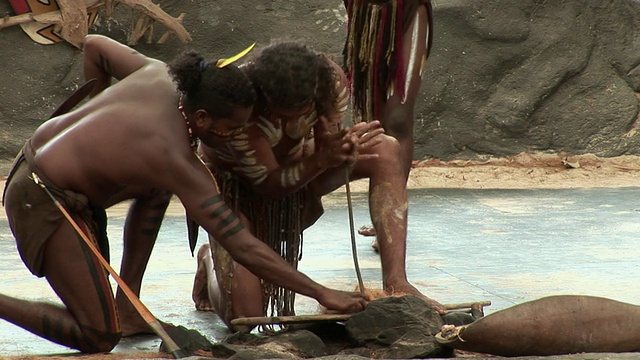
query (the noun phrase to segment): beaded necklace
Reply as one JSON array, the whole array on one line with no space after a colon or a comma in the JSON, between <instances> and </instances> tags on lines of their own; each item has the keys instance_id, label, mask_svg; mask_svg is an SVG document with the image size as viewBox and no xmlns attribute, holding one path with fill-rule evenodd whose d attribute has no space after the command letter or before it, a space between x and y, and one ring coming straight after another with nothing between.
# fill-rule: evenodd
<instances>
[{"instance_id":1,"label":"beaded necklace","mask_svg":"<svg viewBox=\"0 0 640 360\"><path fill-rule=\"evenodd\" d=\"M183 95L185 94L181 94L180 97L178 105L178 109L180 112L186 124L191 148L195 151L198 145L198 139L194 137L193 132L190 125L190 122L184 110L184 106L182 101L183 99Z\"/></svg>"}]
</instances>

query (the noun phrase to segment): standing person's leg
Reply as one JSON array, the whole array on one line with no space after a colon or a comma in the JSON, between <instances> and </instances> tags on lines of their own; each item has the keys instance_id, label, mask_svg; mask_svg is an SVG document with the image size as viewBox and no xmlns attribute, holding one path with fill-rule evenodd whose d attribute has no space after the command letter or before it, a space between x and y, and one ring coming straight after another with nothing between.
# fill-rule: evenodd
<instances>
[{"instance_id":1,"label":"standing person's leg","mask_svg":"<svg viewBox=\"0 0 640 360\"><path fill-rule=\"evenodd\" d=\"M380 120L387 134L397 138L401 145L405 177L410 171L413 153L413 140L414 110L421 83L421 73L431 40L432 19L430 2L423 0L378 2L373 0L356 1L344 0L349 18L347 40L345 46L345 64L351 83L353 112L357 121L365 121Z\"/></svg>"},{"instance_id":2,"label":"standing person's leg","mask_svg":"<svg viewBox=\"0 0 640 360\"><path fill-rule=\"evenodd\" d=\"M397 139L401 148L401 156L405 181L408 177L413 159L413 138L415 119L415 107L422 80L423 60L426 54L429 25L429 19L426 6L420 6L415 16L403 36L402 58L404 62L403 66L406 76L405 84L396 84L396 86L405 86L404 97L397 91L382 103L380 120L387 134Z\"/></svg>"},{"instance_id":3,"label":"standing person's leg","mask_svg":"<svg viewBox=\"0 0 640 360\"><path fill-rule=\"evenodd\" d=\"M385 141L374 149L379 158L372 160L367 160L357 163L352 175L353 179L364 178L369 178L369 206L371 219L376 232L380 255L384 290L388 293L402 293L415 295L422 298L439 312L444 312L444 308L440 303L424 295L408 281L406 273L406 257L408 200L405 180L402 176L403 166L399 160L403 154L402 145L394 138L387 136Z\"/></svg>"},{"instance_id":4,"label":"standing person's leg","mask_svg":"<svg viewBox=\"0 0 640 360\"><path fill-rule=\"evenodd\" d=\"M380 244L381 264L384 290L388 293L401 293L410 294L420 297L433 306L436 311L442 312L446 309L438 302L425 296L408 281L406 273L406 247L408 202L405 181L402 175L403 166L400 160L402 153L401 147L397 140L390 136L384 135L382 142L370 150L379 156L374 159L357 162L349 177L351 181L364 178L369 178L369 206L371 219L378 236ZM330 193L345 183L345 174L346 168L342 167L327 171L313 181L311 185L317 193L322 195Z\"/></svg>"},{"instance_id":5,"label":"standing person's leg","mask_svg":"<svg viewBox=\"0 0 640 360\"><path fill-rule=\"evenodd\" d=\"M107 352L113 349L122 337L112 290L106 272L84 242L68 222L64 222L60 226L45 243L42 264L42 270L47 280L66 307L44 302L27 301L0 294L0 317L50 341L88 353Z\"/></svg>"},{"instance_id":6,"label":"standing person's leg","mask_svg":"<svg viewBox=\"0 0 640 360\"><path fill-rule=\"evenodd\" d=\"M415 107L422 80L421 76L428 48L427 44L432 26L430 12L432 7L427 3L418 7L416 13L412 18L403 20L409 23L402 36L402 50L400 54L392 54L392 61L403 60L398 65L404 72L404 84L399 81L403 79L396 78L389 70L385 76L392 79L388 81L379 81L381 88L384 83L393 82L393 91L389 93L386 89L375 91L369 90L365 91L362 78L367 79L375 79L376 75L369 72L376 72L376 66L369 64L366 68L368 73L355 80L352 91L354 96L363 107L359 112L363 113L365 119L378 117L387 134L397 139L401 148L401 160L405 182L405 186L410 172L413 159L413 137L415 121ZM374 226L363 226L358 231L362 236L375 236L376 232ZM375 106L366 107L365 104L380 104L379 114L367 114L375 109ZM370 51L378 52L377 57L381 57L380 52L386 50L378 48ZM372 245L377 252L378 243L374 240ZM379 98L365 100L363 98L374 96ZM350 69L350 74L362 70ZM398 12L403 13L404 9L399 8ZM352 59L351 65L358 62ZM352 13L358 10L353 9ZM356 101L354 106L358 106Z\"/></svg>"},{"instance_id":7,"label":"standing person's leg","mask_svg":"<svg viewBox=\"0 0 640 360\"><path fill-rule=\"evenodd\" d=\"M401 150L401 162L403 166L403 172L405 179L405 186L410 172L413 159L414 140L415 106L421 83L422 60L426 50L426 42L428 27L426 8L421 6L404 36L403 43L403 57L406 61L404 65L407 72L407 85L404 99L396 93L382 103L382 113L381 122L387 134L392 136L398 140ZM371 236L376 236L375 225L373 229L364 227L359 230L362 235ZM379 252L379 242L377 238L371 245L375 250Z\"/></svg>"}]
</instances>

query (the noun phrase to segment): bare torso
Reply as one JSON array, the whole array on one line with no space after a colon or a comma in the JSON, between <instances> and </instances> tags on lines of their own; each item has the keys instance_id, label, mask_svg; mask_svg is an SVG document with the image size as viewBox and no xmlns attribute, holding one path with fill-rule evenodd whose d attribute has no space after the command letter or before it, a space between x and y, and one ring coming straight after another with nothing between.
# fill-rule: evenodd
<instances>
[{"instance_id":1,"label":"bare torso","mask_svg":"<svg viewBox=\"0 0 640 360\"><path fill-rule=\"evenodd\" d=\"M36 151L36 163L57 187L85 194L93 204L105 206L154 187L164 187L160 161L171 161L158 154L173 154L175 149L168 151L169 145L190 153L186 126L177 108L179 98L175 87L163 63L156 62L141 69L110 87L76 110L48 121L35 132L31 142ZM171 103L165 99L174 99Z\"/></svg>"}]
</instances>

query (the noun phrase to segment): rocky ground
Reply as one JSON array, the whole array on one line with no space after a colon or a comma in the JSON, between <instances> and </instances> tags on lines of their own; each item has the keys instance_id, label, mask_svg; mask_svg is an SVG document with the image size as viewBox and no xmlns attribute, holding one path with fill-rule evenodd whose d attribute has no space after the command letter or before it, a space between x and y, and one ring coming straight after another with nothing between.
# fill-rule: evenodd
<instances>
[{"instance_id":1,"label":"rocky ground","mask_svg":"<svg viewBox=\"0 0 640 360\"><path fill-rule=\"evenodd\" d=\"M631 187L640 185L640 156L626 156L610 158L599 158L591 155L569 156L554 154L521 154L510 158L490 158L483 161L466 161L458 160L445 162L434 159L415 161L408 184L409 188L474 188L478 189L501 188L568 188L591 187ZM73 356L74 359L87 360L172 358L169 354L143 352L145 353L119 353ZM527 357L527 359L632 359L634 354L582 354L556 357ZM41 360L68 359L68 356L26 356L12 357L11 359ZM355 192L367 190L367 181L357 181L352 184L351 190ZM455 357L464 358L485 359L480 354L458 352Z\"/></svg>"}]
</instances>

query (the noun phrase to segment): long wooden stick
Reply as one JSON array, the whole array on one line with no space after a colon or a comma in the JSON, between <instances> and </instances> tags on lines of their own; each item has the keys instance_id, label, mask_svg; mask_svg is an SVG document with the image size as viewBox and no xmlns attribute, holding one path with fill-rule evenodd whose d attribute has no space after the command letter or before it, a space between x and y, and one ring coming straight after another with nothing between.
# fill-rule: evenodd
<instances>
[{"instance_id":1,"label":"long wooden stick","mask_svg":"<svg viewBox=\"0 0 640 360\"><path fill-rule=\"evenodd\" d=\"M352 202L350 186L349 166L345 170L345 184L348 207L349 220L351 241L352 254L359 287L361 295L365 297L365 290L360 269L358 259L356 245L355 233Z\"/></svg>"},{"instance_id":2,"label":"long wooden stick","mask_svg":"<svg viewBox=\"0 0 640 360\"><path fill-rule=\"evenodd\" d=\"M237 318L230 321L231 326L252 326L278 324L284 324L305 323L331 321L345 321L351 318L352 314L317 314L315 315L280 316L262 317L247 317ZM442 305L448 310L451 311L470 312L473 305L477 305L486 306L491 305L491 301L477 301L479 302L458 303Z\"/></svg>"},{"instance_id":3,"label":"long wooden stick","mask_svg":"<svg viewBox=\"0 0 640 360\"><path fill-rule=\"evenodd\" d=\"M472 307L474 305L489 306L493 303L490 301L485 300L485 301L472 302L458 303L447 304L443 305L447 310L452 310Z\"/></svg>"},{"instance_id":4,"label":"long wooden stick","mask_svg":"<svg viewBox=\"0 0 640 360\"><path fill-rule=\"evenodd\" d=\"M258 317L247 317L237 318L230 321L230 324L234 326L243 325L255 326L259 325L282 324L303 323L325 321L342 321L347 320L353 315L349 314L319 314L317 315L308 315L286 316Z\"/></svg>"},{"instance_id":5,"label":"long wooden stick","mask_svg":"<svg viewBox=\"0 0 640 360\"><path fill-rule=\"evenodd\" d=\"M170 353L176 358L182 358L187 356L162 327L160 323L129 287L104 258L96 246L88 237L58 200L48 189L44 183L40 179L37 174L32 173L32 178L36 184L40 186L47 194L51 198L55 205L63 214L83 240L102 265L116 281L134 307L145 321L165 343Z\"/></svg>"}]
</instances>

